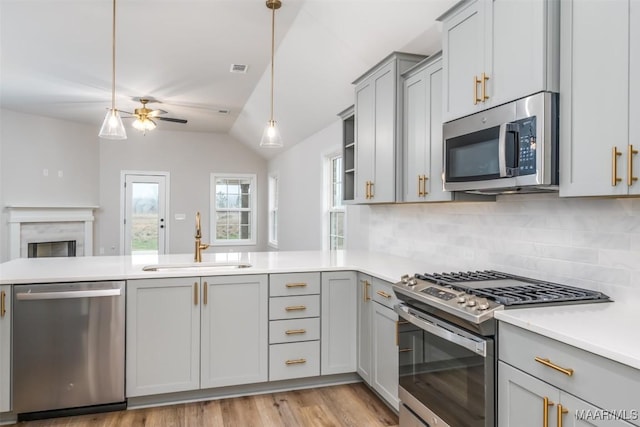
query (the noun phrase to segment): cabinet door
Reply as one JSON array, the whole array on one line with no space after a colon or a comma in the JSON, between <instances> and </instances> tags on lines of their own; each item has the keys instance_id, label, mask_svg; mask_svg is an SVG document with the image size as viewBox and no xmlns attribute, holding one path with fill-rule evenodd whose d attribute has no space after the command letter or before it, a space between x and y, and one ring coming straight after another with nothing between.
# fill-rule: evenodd
<instances>
[{"instance_id":1,"label":"cabinet door","mask_svg":"<svg viewBox=\"0 0 640 427\"><path fill-rule=\"evenodd\" d=\"M371 191L372 202L395 202L396 177L395 175L396 169L396 92L397 86L396 63L394 62L384 67L374 75L375 95L375 129L374 176Z\"/></svg>"},{"instance_id":2,"label":"cabinet door","mask_svg":"<svg viewBox=\"0 0 640 427\"><path fill-rule=\"evenodd\" d=\"M629 95L630 103L629 117L633 118L630 122L629 134L630 138L629 142L636 151L640 148L640 120L636 119L640 116L640 81L637 77L640 72L640 2L636 1L630 1L630 44L629 48L630 56L630 76L635 76L630 81ZM627 153L632 156L632 175L635 177L640 177L640 154ZM636 195L640 194L640 179L636 181L632 181L632 184L629 188L629 193Z\"/></svg>"},{"instance_id":3,"label":"cabinet door","mask_svg":"<svg viewBox=\"0 0 640 427\"><path fill-rule=\"evenodd\" d=\"M11 393L11 363L10 359L11 351L11 321L12 311L11 303L12 299L11 286L4 285L0 287L0 413L11 411L10 391Z\"/></svg>"},{"instance_id":4,"label":"cabinet door","mask_svg":"<svg viewBox=\"0 0 640 427\"><path fill-rule=\"evenodd\" d=\"M226 386L262 382L268 380L268 281L266 275L249 275L247 276L222 276L202 278L203 284L201 323L201 388Z\"/></svg>"},{"instance_id":5,"label":"cabinet door","mask_svg":"<svg viewBox=\"0 0 640 427\"><path fill-rule=\"evenodd\" d=\"M428 88L429 84L427 70L423 70L408 78L404 82L404 133L403 131L405 160L404 183L404 201L411 202L424 200L422 181L424 176L429 176L428 166L429 118L429 107Z\"/></svg>"},{"instance_id":6,"label":"cabinet door","mask_svg":"<svg viewBox=\"0 0 640 427\"><path fill-rule=\"evenodd\" d=\"M626 168L629 121L629 0L612 0L607 2L593 1L561 1L561 20L560 141L560 159L561 163L560 196L627 195ZM613 157L617 157L617 177L623 179L613 186ZM622 155L613 156L614 146ZM593 52L599 52L596 59Z\"/></svg>"},{"instance_id":7,"label":"cabinet door","mask_svg":"<svg viewBox=\"0 0 640 427\"><path fill-rule=\"evenodd\" d=\"M393 310L378 303L373 303L373 343L374 363L372 372L373 376L373 387L391 406L397 410L399 409L398 389L399 377L398 328L397 322L399 317Z\"/></svg>"},{"instance_id":8,"label":"cabinet door","mask_svg":"<svg viewBox=\"0 0 640 427\"><path fill-rule=\"evenodd\" d=\"M481 96L481 83L476 83L475 78L480 78L484 70L485 42L485 13L486 2L482 0L475 0L466 7L446 19L443 23L443 61L444 82L443 117L444 121L449 121L478 111L483 104L482 101L474 102L474 95Z\"/></svg>"},{"instance_id":9,"label":"cabinet door","mask_svg":"<svg viewBox=\"0 0 640 427\"><path fill-rule=\"evenodd\" d=\"M371 296L372 280L371 276L358 274L357 317L357 373L370 385L372 379L371 372L373 362L372 351L372 308L373 302Z\"/></svg>"},{"instance_id":10,"label":"cabinet door","mask_svg":"<svg viewBox=\"0 0 640 427\"><path fill-rule=\"evenodd\" d=\"M549 425L556 425L554 421L556 414L556 406L559 402L560 394L558 389L499 360L498 367L498 427L537 427L548 424L543 424L545 413L545 402L548 402L546 413Z\"/></svg>"},{"instance_id":11,"label":"cabinet door","mask_svg":"<svg viewBox=\"0 0 640 427\"><path fill-rule=\"evenodd\" d=\"M126 397L131 397L199 389L200 378L200 278L168 278L166 279L154 279L132 280L127 282L126 363Z\"/></svg>"},{"instance_id":12,"label":"cabinet door","mask_svg":"<svg viewBox=\"0 0 640 427\"><path fill-rule=\"evenodd\" d=\"M356 272L331 272L322 274L321 313L322 328L321 339L321 375L355 372L356 368L357 290Z\"/></svg>"},{"instance_id":13,"label":"cabinet door","mask_svg":"<svg viewBox=\"0 0 640 427\"><path fill-rule=\"evenodd\" d=\"M375 86L371 80L366 80L356 87L355 94L355 144L356 149L355 170L355 186L354 195L355 201L361 203L368 202L368 182L374 180L375 124Z\"/></svg>"}]
</instances>

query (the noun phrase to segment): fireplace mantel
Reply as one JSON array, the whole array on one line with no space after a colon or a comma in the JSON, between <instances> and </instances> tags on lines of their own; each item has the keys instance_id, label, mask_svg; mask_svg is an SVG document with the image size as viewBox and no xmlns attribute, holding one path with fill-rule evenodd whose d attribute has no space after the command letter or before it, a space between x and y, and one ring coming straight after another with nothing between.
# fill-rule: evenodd
<instances>
[{"instance_id":1,"label":"fireplace mantel","mask_svg":"<svg viewBox=\"0 0 640 427\"><path fill-rule=\"evenodd\" d=\"M75 206L53 205L41 206L19 205L10 205L6 207L8 212L9 236L9 240L10 248L9 253L10 259L20 258L22 253L21 242L21 228L23 224L30 223L49 223L53 225L57 223L74 222L83 222L84 230L83 236L84 256L92 256L93 244L93 225L94 219L93 212L99 206Z\"/></svg>"}]
</instances>

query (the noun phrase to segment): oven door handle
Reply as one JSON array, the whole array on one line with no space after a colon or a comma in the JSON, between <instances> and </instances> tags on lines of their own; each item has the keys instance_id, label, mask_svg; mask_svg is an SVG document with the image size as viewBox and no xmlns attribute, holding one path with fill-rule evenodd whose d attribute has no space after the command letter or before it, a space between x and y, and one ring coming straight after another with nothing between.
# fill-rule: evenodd
<instances>
[{"instance_id":1,"label":"oven door handle","mask_svg":"<svg viewBox=\"0 0 640 427\"><path fill-rule=\"evenodd\" d=\"M517 123L502 123L499 128L499 138L498 142L499 158L499 177L512 177L517 174L519 159L519 127ZM509 166L507 164L507 134L513 134L513 157Z\"/></svg>"},{"instance_id":2,"label":"oven door handle","mask_svg":"<svg viewBox=\"0 0 640 427\"><path fill-rule=\"evenodd\" d=\"M486 341L477 341L461 335L435 324L422 319L410 313L408 307L403 305L397 305L393 308L399 316L404 319L423 330L467 349L478 355L486 358Z\"/></svg>"}]
</instances>

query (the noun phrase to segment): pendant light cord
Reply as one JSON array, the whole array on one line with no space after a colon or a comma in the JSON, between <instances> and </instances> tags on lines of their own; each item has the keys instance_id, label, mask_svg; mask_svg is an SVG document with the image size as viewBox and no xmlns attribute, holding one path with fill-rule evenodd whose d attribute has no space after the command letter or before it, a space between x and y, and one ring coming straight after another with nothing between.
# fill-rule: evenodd
<instances>
[{"instance_id":1,"label":"pendant light cord","mask_svg":"<svg viewBox=\"0 0 640 427\"><path fill-rule=\"evenodd\" d=\"M275 40L275 7L272 7L272 28L271 51L271 115L270 119L273 123L274 103L274 62Z\"/></svg>"},{"instance_id":2,"label":"pendant light cord","mask_svg":"<svg viewBox=\"0 0 640 427\"><path fill-rule=\"evenodd\" d=\"M115 110L115 79L116 67L115 63L116 59L116 42L115 38L116 30L116 0L113 0L113 8L112 31L112 111Z\"/></svg>"}]
</instances>

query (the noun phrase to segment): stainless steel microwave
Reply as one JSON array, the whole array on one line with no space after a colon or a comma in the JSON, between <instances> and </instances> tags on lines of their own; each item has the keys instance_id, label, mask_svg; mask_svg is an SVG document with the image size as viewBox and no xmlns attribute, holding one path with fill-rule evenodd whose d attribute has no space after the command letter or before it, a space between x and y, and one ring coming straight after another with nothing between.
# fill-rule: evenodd
<instances>
[{"instance_id":1,"label":"stainless steel microwave","mask_svg":"<svg viewBox=\"0 0 640 427\"><path fill-rule=\"evenodd\" d=\"M559 170L558 155L559 144L558 135L558 93L543 92L524 98L443 124L444 152L444 189L448 191L462 191L486 194L500 194L549 191L557 191Z\"/></svg>"}]
</instances>

